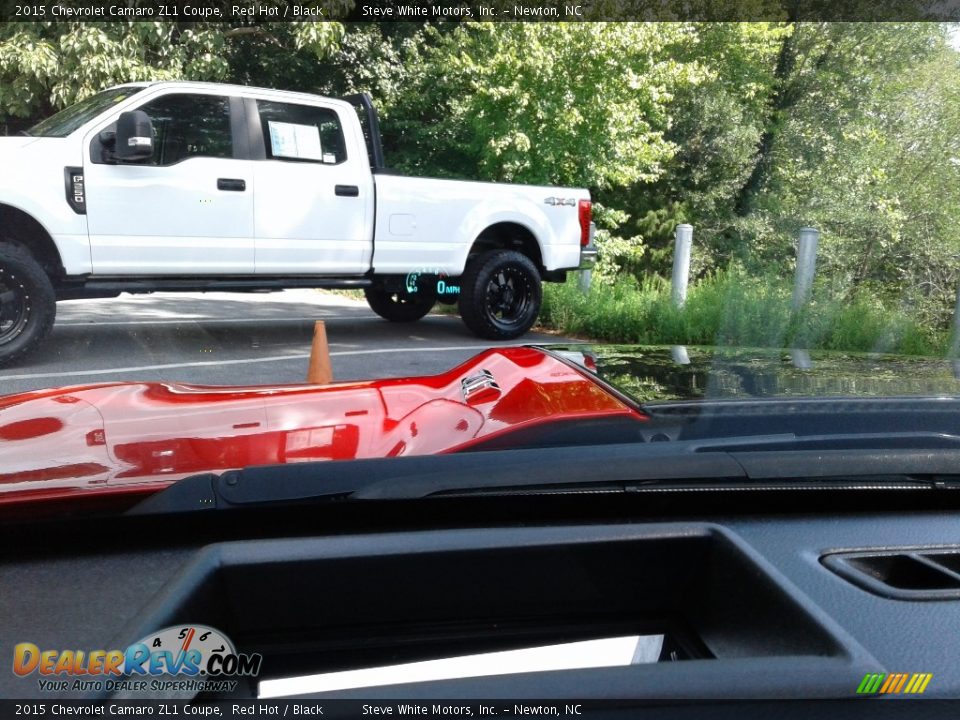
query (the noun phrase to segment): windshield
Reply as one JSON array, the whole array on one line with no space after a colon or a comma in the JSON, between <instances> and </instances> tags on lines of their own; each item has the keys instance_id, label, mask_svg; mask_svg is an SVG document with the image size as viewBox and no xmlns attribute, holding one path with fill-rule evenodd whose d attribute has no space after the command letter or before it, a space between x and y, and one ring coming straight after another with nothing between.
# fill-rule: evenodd
<instances>
[{"instance_id":1,"label":"windshield","mask_svg":"<svg viewBox=\"0 0 960 720\"><path fill-rule=\"evenodd\" d=\"M109 89L91 96L72 105L30 127L26 132L29 136L42 137L65 137L84 124L106 110L115 105L142 91L143 87L125 86Z\"/></svg>"},{"instance_id":2,"label":"windshield","mask_svg":"<svg viewBox=\"0 0 960 720\"><path fill-rule=\"evenodd\" d=\"M130 78L160 78L115 132L82 147L10 141L11 175L0 194L0 505L103 496L128 506L198 473L223 474L252 468L579 445L652 437L657 404L809 398L839 409L846 398L932 398L958 395L960 236L960 42L951 23L749 17L743 22L632 22L626 10L609 23L594 10L569 8L592 22L450 22L447 15L376 23L352 16L274 24L240 14L198 26L112 22L0 27L1 76L0 119L9 131L57 106L65 109L29 128L31 136L65 137L98 114L142 92ZM807 415L783 409L777 426L799 438L814 431ZM742 433L726 420L698 428L699 435ZM56 57L42 79L30 70L47 49ZM921 403L928 432L946 416Z\"/></svg>"},{"instance_id":3,"label":"windshield","mask_svg":"<svg viewBox=\"0 0 960 720\"><path fill-rule=\"evenodd\" d=\"M878 2L647 0L239 0L228 2L40 0L0 4L0 236L0 719L73 715L268 718L418 716L418 720L564 718L776 717L842 717L847 707L877 711L960 695L960 54L960 0ZM937 717L935 704L909 717Z\"/></svg>"},{"instance_id":4,"label":"windshield","mask_svg":"<svg viewBox=\"0 0 960 720\"><path fill-rule=\"evenodd\" d=\"M960 396L960 369L950 360L933 357L796 350L791 352L760 348L751 349L689 346L557 345L548 347L549 351L588 367L597 377L642 406L677 401L825 398L941 397Z\"/></svg>"}]
</instances>

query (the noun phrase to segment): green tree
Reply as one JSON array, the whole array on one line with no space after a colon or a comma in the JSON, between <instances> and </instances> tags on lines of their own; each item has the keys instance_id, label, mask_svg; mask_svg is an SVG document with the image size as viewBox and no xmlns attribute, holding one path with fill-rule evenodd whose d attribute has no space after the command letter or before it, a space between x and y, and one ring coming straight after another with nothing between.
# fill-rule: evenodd
<instances>
[{"instance_id":1,"label":"green tree","mask_svg":"<svg viewBox=\"0 0 960 720\"><path fill-rule=\"evenodd\" d=\"M666 50L673 57L697 69L698 82L679 86L669 106L670 126L665 137L678 148L655 183L638 183L603 194L606 203L629 208L634 219L622 232L642 236L649 250L638 272L668 273L672 255L672 240L676 224L687 221L696 225L698 252L694 258L695 273L725 261L731 252L722 241L733 216L737 194L749 176L766 124L775 85L776 56L792 29L784 23L694 23Z\"/></svg>"},{"instance_id":2,"label":"green tree","mask_svg":"<svg viewBox=\"0 0 960 720\"><path fill-rule=\"evenodd\" d=\"M658 178L676 147L664 137L669 123L666 109L676 87L695 80L692 70L662 51L684 29L678 25L579 23L526 23L492 24L468 23L447 32L432 26L425 31L421 43L405 48L404 90L390 98L385 108L394 164L403 169L432 174L472 176L483 179L602 188Z\"/></svg>"},{"instance_id":3,"label":"green tree","mask_svg":"<svg viewBox=\"0 0 960 720\"><path fill-rule=\"evenodd\" d=\"M26 124L109 86L132 81L176 79L249 82L283 87L298 86L312 65L336 48L344 28L338 23L179 23L157 22L66 23L0 23L0 123L22 118L20 125ZM345 10L350 3L343 0L334 6Z\"/></svg>"},{"instance_id":4,"label":"green tree","mask_svg":"<svg viewBox=\"0 0 960 720\"><path fill-rule=\"evenodd\" d=\"M958 167L960 124L957 53L947 46L944 27L932 24L841 24L797 28L794 71L788 80L789 110L776 110L774 140L767 145L741 198L748 246L762 265L792 252L792 240L799 225L812 224L824 231L820 264L826 273L851 289L865 284L885 287L890 294L912 293L919 282L933 282L924 268L953 269L957 245ZM762 234L770 242L756 242Z\"/></svg>"}]
</instances>

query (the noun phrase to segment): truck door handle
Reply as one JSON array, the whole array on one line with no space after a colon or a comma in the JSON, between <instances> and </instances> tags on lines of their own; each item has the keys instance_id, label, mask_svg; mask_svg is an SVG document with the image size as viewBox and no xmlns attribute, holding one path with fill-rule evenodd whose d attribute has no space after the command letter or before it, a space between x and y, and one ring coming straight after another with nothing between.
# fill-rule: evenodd
<instances>
[{"instance_id":1,"label":"truck door handle","mask_svg":"<svg viewBox=\"0 0 960 720\"><path fill-rule=\"evenodd\" d=\"M242 179L220 178L217 181L217 186L218 190L227 191L245 191L246 187L246 182Z\"/></svg>"},{"instance_id":2,"label":"truck door handle","mask_svg":"<svg viewBox=\"0 0 960 720\"><path fill-rule=\"evenodd\" d=\"M335 193L337 196L354 197L359 197L359 187L354 185L335 185Z\"/></svg>"}]
</instances>

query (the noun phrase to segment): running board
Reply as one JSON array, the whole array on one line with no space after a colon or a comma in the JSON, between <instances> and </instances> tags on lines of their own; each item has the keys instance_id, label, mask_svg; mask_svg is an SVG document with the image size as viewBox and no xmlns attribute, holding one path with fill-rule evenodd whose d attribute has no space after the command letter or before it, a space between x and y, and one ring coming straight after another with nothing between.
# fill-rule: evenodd
<instances>
[{"instance_id":1,"label":"running board","mask_svg":"<svg viewBox=\"0 0 960 720\"><path fill-rule=\"evenodd\" d=\"M342 278L330 277L288 278L254 278L210 279L194 278L184 279L172 278L108 279L89 280L73 290L79 294L112 293L126 292L131 293L168 292L194 292L276 290L299 288L322 289L361 289L371 287L374 282L368 278Z\"/></svg>"}]
</instances>

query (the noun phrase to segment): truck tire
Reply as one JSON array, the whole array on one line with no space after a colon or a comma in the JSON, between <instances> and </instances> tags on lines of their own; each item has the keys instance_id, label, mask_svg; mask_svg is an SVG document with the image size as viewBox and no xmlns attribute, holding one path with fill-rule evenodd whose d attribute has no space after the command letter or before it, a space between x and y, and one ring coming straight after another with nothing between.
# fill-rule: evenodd
<instances>
[{"instance_id":1,"label":"truck tire","mask_svg":"<svg viewBox=\"0 0 960 720\"><path fill-rule=\"evenodd\" d=\"M521 336L532 327L538 316L542 299L541 275L533 262L523 254L512 250L495 250L480 255L469 263L461 279L459 302L461 318L469 329L480 337L495 340L507 340Z\"/></svg>"},{"instance_id":2,"label":"truck tire","mask_svg":"<svg viewBox=\"0 0 960 720\"><path fill-rule=\"evenodd\" d=\"M422 289L415 293L409 293L405 291L391 292L381 287L374 287L364 289L366 299L370 307L377 315L391 322L413 322L422 318L432 309L436 300L435 293Z\"/></svg>"},{"instance_id":3,"label":"truck tire","mask_svg":"<svg viewBox=\"0 0 960 720\"><path fill-rule=\"evenodd\" d=\"M29 252L10 243L0 242L0 365L8 364L29 353L43 340L53 327L56 311L56 301L55 292L48 276Z\"/></svg>"}]
</instances>

